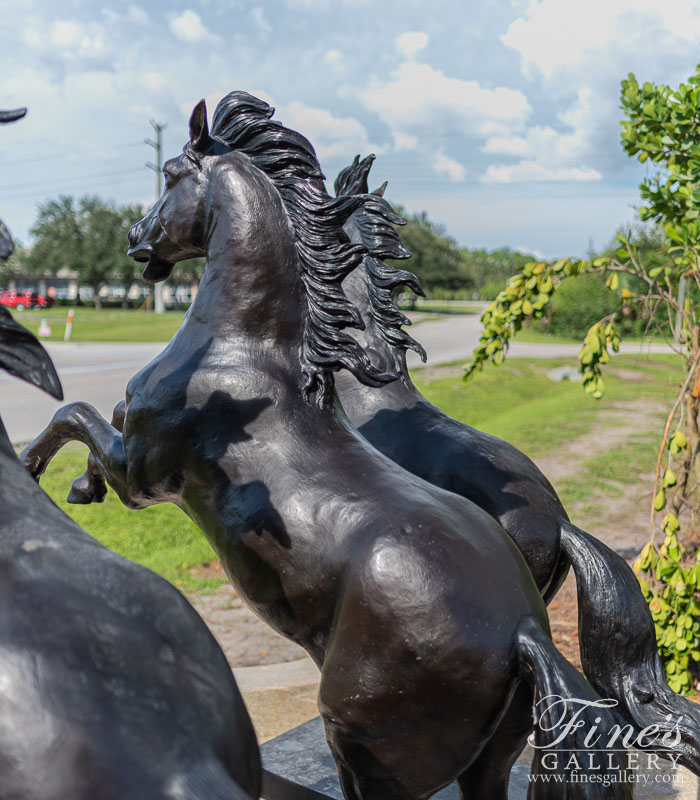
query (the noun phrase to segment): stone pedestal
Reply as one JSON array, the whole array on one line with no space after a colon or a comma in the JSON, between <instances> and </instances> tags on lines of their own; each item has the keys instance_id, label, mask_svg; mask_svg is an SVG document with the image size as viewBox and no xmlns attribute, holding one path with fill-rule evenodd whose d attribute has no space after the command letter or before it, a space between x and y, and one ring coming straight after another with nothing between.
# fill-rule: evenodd
<instances>
[{"instance_id":1,"label":"stone pedestal","mask_svg":"<svg viewBox=\"0 0 700 800\"><path fill-rule=\"evenodd\" d=\"M333 759L327 746L320 717L317 717L263 744L261 748L264 772L262 796L263 800L343 800ZM511 773L509 800L524 800L527 793L529 768L521 764L516 764ZM435 795L436 800L460 800L456 784L452 784Z\"/></svg>"}]
</instances>

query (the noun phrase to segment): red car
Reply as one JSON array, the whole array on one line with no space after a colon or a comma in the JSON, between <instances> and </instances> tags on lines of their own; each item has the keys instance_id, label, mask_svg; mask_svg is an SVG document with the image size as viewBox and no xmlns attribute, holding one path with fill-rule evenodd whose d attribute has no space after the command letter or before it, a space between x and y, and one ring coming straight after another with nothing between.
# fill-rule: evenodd
<instances>
[{"instance_id":1,"label":"red car","mask_svg":"<svg viewBox=\"0 0 700 800\"><path fill-rule=\"evenodd\" d=\"M37 309L44 308L50 308L53 304L53 298L41 296L35 291L15 291L7 290L0 293L0 304L12 308L19 310L33 308Z\"/></svg>"}]
</instances>

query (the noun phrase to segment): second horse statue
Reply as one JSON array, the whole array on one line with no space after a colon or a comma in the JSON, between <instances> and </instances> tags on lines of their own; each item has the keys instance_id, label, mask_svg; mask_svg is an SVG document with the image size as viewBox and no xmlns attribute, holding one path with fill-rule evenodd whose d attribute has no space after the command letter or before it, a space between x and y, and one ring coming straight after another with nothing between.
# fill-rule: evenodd
<instances>
[{"instance_id":1,"label":"second horse statue","mask_svg":"<svg viewBox=\"0 0 700 800\"><path fill-rule=\"evenodd\" d=\"M137 508L168 501L179 505L205 532L242 599L275 629L304 646L321 670L319 706L345 795L350 800L423 799L456 778L466 798L506 800L509 770L532 727L533 695L570 697L583 724L564 739L555 731L562 707L551 707L536 728L536 743L554 753L582 748L589 728L611 729L617 720L582 676L558 653L551 640L544 604L524 558L499 523L471 502L410 475L371 446L349 423L335 397L333 373L343 367L368 385L379 386L397 377L372 366L366 352L343 328L363 325L358 312L342 292L341 282L364 258L365 248L349 243L342 226L365 199L361 196L329 197L312 147L303 136L271 120L273 108L244 92L232 92L217 106L210 134L203 101L192 111L189 140L180 156L165 163L165 189L154 209L132 229L130 254L146 263L145 277L163 281L179 260L202 255L208 260L197 297L169 346L130 381L118 431L86 403L67 404L23 454L24 464L38 478L59 448L72 439L87 443L93 458L90 478L99 473L127 505ZM567 783L568 798L630 798L617 755L603 742L590 750L608 784ZM533 798L562 797L561 786L533 782ZM568 763L561 757L553 772L566 776ZM547 771L538 751L534 772Z\"/></svg>"}]
</instances>

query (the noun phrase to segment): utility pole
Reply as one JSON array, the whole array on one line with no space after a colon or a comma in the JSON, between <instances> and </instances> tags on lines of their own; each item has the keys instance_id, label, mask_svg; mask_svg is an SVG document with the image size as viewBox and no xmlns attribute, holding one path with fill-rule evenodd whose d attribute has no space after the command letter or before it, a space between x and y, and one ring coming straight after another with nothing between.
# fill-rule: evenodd
<instances>
[{"instance_id":1,"label":"utility pole","mask_svg":"<svg viewBox=\"0 0 700 800\"><path fill-rule=\"evenodd\" d=\"M148 162L144 165L150 169L154 170L156 174L156 201L160 197L162 189L162 132L166 125L158 123L151 118L150 123L155 132L155 141L146 138L143 142L155 149L156 163ZM154 305L156 314L164 313L163 288L162 282L157 282L154 286L154 294L155 300Z\"/></svg>"}]
</instances>

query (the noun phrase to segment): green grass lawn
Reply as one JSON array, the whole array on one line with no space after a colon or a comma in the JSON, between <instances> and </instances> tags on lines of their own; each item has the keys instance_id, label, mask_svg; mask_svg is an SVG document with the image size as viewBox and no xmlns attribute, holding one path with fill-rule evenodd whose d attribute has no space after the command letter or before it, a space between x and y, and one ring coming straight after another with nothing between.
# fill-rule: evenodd
<instances>
[{"instance_id":1,"label":"green grass lawn","mask_svg":"<svg viewBox=\"0 0 700 800\"><path fill-rule=\"evenodd\" d=\"M133 310L108 309L100 310L80 306L76 308L72 328L71 341L86 342L168 342L182 322L184 312L168 311L163 314ZM68 307L60 307L47 310L38 310L12 311L14 318L37 335L39 326L44 319L51 328L51 335L47 341L63 341Z\"/></svg>"},{"instance_id":2,"label":"green grass lawn","mask_svg":"<svg viewBox=\"0 0 700 800\"><path fill-rule=\"evenodd\" d=\"M576 366L576 359L510 359L499 367L488 366L475 378L465 383L459 376L431 377L431 368L420 368L413 373L414 381L424 395L450 415L479 429L504 438L533 457L546 455L562 441L582 436L592 430L601 413L612 408L615 403L648 396L666 404L671 403L677 389L679 359L675 356L641 356L616 356L605 373L607 392L601 400L595 401L585 394L580 383L568 381L553 381L545 374L553 368L564 365ZM630 379L629 372L638 374L637 379Z\"/></svg>"},{"instance_id":3,"label":"green grass lawn","mask_svg":"<svg viewBox=\"0 0 700 800\"><path fill-rule=\"evenodd\" d=\"M646 397L668 404L677 388L678 363L674 356L619 356L610 364L606 377L608 391L602 400L596 401L585 395L580 384L566 381L554 382L546 376L547 371L564 363L574 364L575 360L514 359L497 368L487 368L475 380L464 383L458 370L417 369L414 375L417 384L427 397L451 415L485 431L501 436L534 457L545 455L567 440L584 435L600 424L601 414L620 402ZM41 484L59 505L82 526L111 549L158 572L182 589L207 589L217 585L224 579L203 576L199 568L215 557L204 536L178 508L162 505L139 511L124 509L111 489L104 505L70 506L64 502L72 480L84 470L86 447L71 444L56 457ZM626 457L632 471L639 472L639 460L653 458L655 449L646 441L629 441L621 449L620 461ZM598 476L601 481L609 481L607 470L613 469L617 480L624 480L625 466L610 466L608 458L601 463L582 463L582 470ZM576 500L583 487L590 492L592 478L561 487L565 504Z\"/></svg>"},{"instance_id":4,"label":"green grass lawn","mask_svg":"<svg viewBox=\"0 0 700 800\"><path fill-rule=\"evenodd\" d=\"M65 502L72 480L84 471L88 448L78 444L70 444L52 461L40 484L58 505L86 530L114 551L157 572L182 589L208 589L220 584L225 579L204 577L196 573L198 567L214 560L215 556L204 536L182 511L173 505L164 504L141 510L131 510L124 507L113 491L109 491L104 503L84 506L70 505Z\"/></svg>"}]
</instances>

